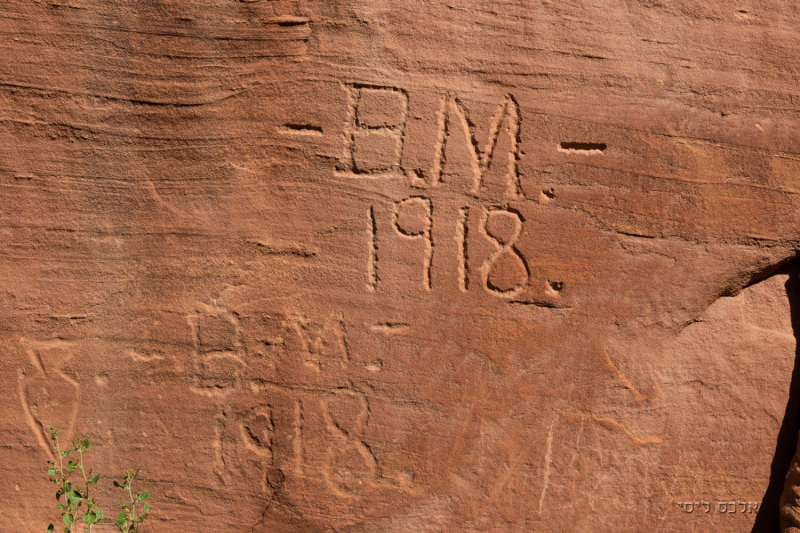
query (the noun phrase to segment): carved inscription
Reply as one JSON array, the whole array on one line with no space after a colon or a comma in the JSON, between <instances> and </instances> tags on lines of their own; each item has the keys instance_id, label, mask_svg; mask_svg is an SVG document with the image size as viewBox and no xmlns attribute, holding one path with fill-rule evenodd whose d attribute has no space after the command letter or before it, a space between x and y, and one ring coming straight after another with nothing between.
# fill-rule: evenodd
<instances>
[{"instance_id":1,"label":"carved inscription","mask_svg":"<svg viewBox=\"0 0 800 533\"><path fill-rule=\"evenodd\" d=\"M359 84L345 85L348 99L348 106L344 130L344 153L339 171L341 175L356 177L380 177L402 173L401 162L405 127L407 118L408 98L406 92L400 89Z\"/></svg>"},{"instance_id":2,"label":"carved inscription","mask_svg":"<svg viewBox=\"0 0 800 533\"><path fill-rule=\"evenodd\" d=\"M344 177L389 178L405 177L414 188L435 187L443 183L448 163L446 155L447 145L457 142L462 143L469 155L472 174L469 192L476 197L480 195L488 176L492 174L505 183L507 197L511 199L522 199L522 192L519 163L521 155L521 116L519 104L510 93L502 98L488 124L486 143L482 148L477 138L477 126L465 104L454 94L443 95L440 100L436 137L430 169L406 168L402 165L408 108L408 93L401 88L351 84L346 86L348 107L343 132L345 141L343 155L337 174Z\"/></svg>"},{"instance_id":3,"label":"carved inscription","mask_svg":"<svg viewBox=\"0 0 800 533\"><path fill-rule=\"evenodd\" d=\"M431 237L432 215L432 209L430 199L422 197L412 197L401 201L397 205L394 217L394 226L400 234L412 239L419 239L423 242L422 281L423 287L429 291L431 287L431 270L433 250L433 242Z\"/></svg>"},{"instance_id":4,"label":"carved inscription","mask_svg":"<svg viewBox=\"0 0 800 533\"><path fill-rule=\"evenodd\" d=\"M461 126L464 142L470 154L473 177L472 195L478 195L490 170L497 166L505 176L508 194L512 197L521 197L522 193L519 168L520 150L520 113L519 106L513 96L507 95L497 108L489 127L489 137L486 146L481 150L476 139L476 128L465 105L455 95L448 95L442 98L439 114L439 128L432 167L430 171L430 184L436 185L442 182L442 175L447 162L445 155L445 149L454 132L453 122ZM505 166L501 158L495 159L502 133L506 135L506 157Z\"/></svg>"},{"instance_id":5,"label":"carved inscription","mask_svg":"<svg viewBox=\"0 0 800 533\"><path fill-rule=\"evenodd\" d=\"M485 236L497 246L497 250L484 261L481 269L484 286L490 291L501 296L514 296L523 290L528 281L529 271L526 261L515 245L523 229L523 219L520 213L510 208L502 209L495 209L486 210L480 227Z\"/></svg>"},{"instance_id":6,"label":"carved inscription","mask_svg":"<svg viewBox=\"0 0 800 533\"><path fill-rule=\"evenodd\" d=\"M712 513L715 511L720 514L734 514L738 512L740 514L750 514L757 513L760 506L760 502L750 502L738 500L733 501L717 501L715 507L711 502L705 501L676 502L677 507L689 514L696 512L704 514Z\"/></svg>"},{"instance_id":7,"label":"carved inscription","mask_svg":"<svg viewBox=\"0 0 800 533\"><path fill-rule=\"evenodd\" d=\"M245 366L244 355L244 347L241 334L241 326L237 315L225 309L201 304L196 312L187 318L193 334L195 375L195 385L197 390L212 394L224 393L234 388L238 383L241 370Z\"/></svg>"},{"instance_id":8,"label":"carved inscription","mask_svg":"<svg viewBox=\"0 0 800 533\"><path fill-rule=\"evenodd\" d=\"M378 471L376 459L363 441L363 434L366 428L369 412L368 401L365 395L352 389L344 388L334 391L321 400L324 418L329 433L333 436L327 449L327 460L324 474L329 486L335 491L344 495L361 495L366 487L378 479Z\"/></svg>"},{"instance_id":9,"label":"carved inscription","mask_svg":"<svg viewBox=\"0 0 800 533\"><path fill-rule=\"evenodd\" d=\"M526 225L522 212L514 206L524 199L520 171L522 118L519 104L510 93L494 104L494 113L480 127L467 105L457 95L449 93L440 97L434 146L429 168L405 168L403 156L409 110L409 94L401 88L351 84L345 86L348 105L344 127L344 154L336 174L341 177L395 179L405 180L411 194L395 202L393 211L374 205L368 206L366 214L366 291L375 293L391 276L393 265L402 263L402 276L408 278L412 266L425 291L434 290L439 282L456 286L463 294L478 288L496 297L512 301L530 286L531 269L519 245ZM563 290L563 282L548 280L542 283L544 296L557 299ZM465 167L455 165L448 154L451 149L457 157L468 158L470 175L463 181L457 178ZM419 244L418 248L399 246L404 252L393 253L402 240ZM391 217L393 232L386 232L385 216ZM444 246L437 248L437 240L445 236ZM472 275L479 275L478 283L471 283ZM436 261L434 256L455 258ZM412 257L416 258L419 267L413 266ZM454 200L462 205L454 210ZM443 267L455 272L440 272Z\"/></svg>"},{"instance_id":10,"label":"carved inscription","mask_svg":"<svg viewBox=\"0 0 800 533\"><path fill-rule=\"evenodd\" d=\"M512 298L520 294L529 284L530 271L525 257L516 245L524 228L524 217L515 209L507 206L483 208L478 233L497 249L483 259L480 268L483 288L491 294L503 298ZM421 244L420 259L422 287L426 290L432 290L433 255L435 246L432 236L434 221L434 208L432 200L425 197L409 197L397 203L393 217L395 230L401 237L419 240ZM470 207L464 207L458 210L458 218L452 230L457 249L457 264L455 274L459 289L466 293L470 287L470 263L469 246L470 234L469 229ZM368 211L368 228L367 291L374 292L378 287L377 265L379 260L378 238L375 207L371 206ZM559 291L552 291L555 296L563 288L559 284Z\"/></svg>"},{"instance_id":11,"label":"carved inscription","mask_svg":"<svg viewBox=\"0 0 800 533\"><path fill-rule=\"evenodd\" d=\"M241 316L235 312L203 305L200 312L188 315L196 333L197 356L201 362L207 357L235 357L243 362L232 382L219 382L217 376L203 374L203 365L197 366L200 373L198 392L204 393L210 387L223 393L213 395L219 406L217 438L217 472L224 483L260 483L263 495L268 498L284 483L321 483L334 495L343 498L361 498L372 486L406 491L412 482L406 472L387 472L366 442L370 421L370 393L359 389L348 377L366 370L372 373L371 363L353 361L347 341L347 327L338 316L332 315L323 320L313 319L299 313L283 315L278 327L277 315ZM272 365L258 365L268 357L258 339L268 339L269 345L282 347ZM398 224L410 237L418 238L425 234L427 225L416 226L400 218Z\"/></svg>"},{"instance_id":12,"label":"carved inscription","mask_svg":"<svg viewBox=\"0 0 800 533\"><path fill-rule=\"evenodd\" d=\"M303 363L315 370L326 370L332 367L345 368L349 361L349 356L345 336L345 325L340 321L332 318L322 324L312 322L300 315L289 318L288 323L295 331L300 340L304 359Z\"/></svg>"}]
</instances>

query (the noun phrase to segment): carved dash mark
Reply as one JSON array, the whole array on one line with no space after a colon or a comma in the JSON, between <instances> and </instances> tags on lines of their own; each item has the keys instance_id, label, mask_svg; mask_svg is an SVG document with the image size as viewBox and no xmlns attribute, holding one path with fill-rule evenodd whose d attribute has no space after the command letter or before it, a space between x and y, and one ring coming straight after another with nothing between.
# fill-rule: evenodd
<instances>
[{"instance_id":1,"label":"carved dash mark","mask_svg":"<svg viewBox=\"0 0 800 533\"><path fill-rule=\"evenodd\" d=\"M321 126L306 124L301 124L287 123L282 127L278 128L278 132L285 135L298 135L319 136L323 136L323 130Z\"/></svg>"},{"instance_id":2,"label":"carved dash mark","mask_svg":"<svg viewBox=\"0 0 800 533\"><path fill-rule=\"evenodd\" d=\"M593 143L571 142L561 142L558 148L559 151L571 153L598 154L604 152L608 146L604 143Z\"/></svg>"},{"instance_id":3,"label":"carved dash mark","mask_svg":"<svg viewBox=\"0 0 800 533\"><path fill-rule=\"evenodd\" d=\"M378 282L378 268L377 264L378 260L377 225L373 206L370 206L368 212L369 225L368 232L368 249L367 280L367 290L372 293L376 290Z\"/></svg>"},{"instance_id":4,"label":"carved dash mark","mask_svg":"<svg viewBox=\"0 0 800 533\"><path fill-rule=\"evenodd\" d=\"M384 322L380 323L372 324L371 329L374 331L385 334L393 334L402 333L408 330L411 324L405 323Z\"/></svg>"}]
</instances>

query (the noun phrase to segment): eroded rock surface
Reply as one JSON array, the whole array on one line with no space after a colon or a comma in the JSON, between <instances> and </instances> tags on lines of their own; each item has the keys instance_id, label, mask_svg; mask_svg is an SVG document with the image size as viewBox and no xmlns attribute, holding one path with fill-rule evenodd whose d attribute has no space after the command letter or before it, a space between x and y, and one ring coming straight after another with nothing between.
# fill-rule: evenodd
<instances>
[{"instance_id":1,"label":"eroded rock surface","mask_svg":"<svg viewBox=\"0 0 800 533\"><path fill-rule=\"evenodd\" d=\"M0 7L0 191L0 348L3 362L0 479L0 521L16 531L40 531L57 516L43 467L48 455L42 424L59 423L65 436L88 435L96 469L110 473L142 464L158 531L364 532L481 531L767 531L778 525L778 499L796 442L800 415L793 383L798 305L796 252L800 238L797 55L800 12L791 2L600 1L563 3L546 0L382 0L8 1Z\"/></svg>"}]
</instances>

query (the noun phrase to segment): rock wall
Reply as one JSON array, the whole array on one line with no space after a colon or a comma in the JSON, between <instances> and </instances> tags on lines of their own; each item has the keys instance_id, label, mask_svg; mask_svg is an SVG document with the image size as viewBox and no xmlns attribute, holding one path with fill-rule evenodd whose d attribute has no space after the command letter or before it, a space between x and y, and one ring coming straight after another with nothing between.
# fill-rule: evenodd
<instances>
[{"instance_id":1,"label":"rock wall","mask_svg":"<svg viewBox=\"0 0 800 533\"><path fill-rule=\"evenodd\" d=\"M0 359L3 363L0 474L0 521L15 531L35 532L58 518L44 468L49 454L43 424L60 424L63 437L87 436L93 443L86 460L108 476L142 464L141 486L152 490L152 531L175 532L775 531L783 479L796 446L800 412L795 364L800 292L795 258L800 238L798 93L800 9L790 2L647 0L560 2L548 0L112 0L7 0L0 8ZM115 508L109 476L102 479L97 493L108 510Z\"/></svg>"}]
</instances>

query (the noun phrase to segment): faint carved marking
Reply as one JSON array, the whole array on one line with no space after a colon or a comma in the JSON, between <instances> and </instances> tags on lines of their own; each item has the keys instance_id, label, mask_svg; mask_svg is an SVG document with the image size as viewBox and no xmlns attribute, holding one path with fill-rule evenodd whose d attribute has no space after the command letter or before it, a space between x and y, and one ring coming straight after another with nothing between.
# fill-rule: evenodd
<instances>
[{"instance_id":1,"label":"faint carved marking","mask_svg":"<svg viewBox=\"0 0 800 533\"><path fill-rule=\"evenodd\" d=\"M154 354L144 354L140 353L134 349L128 349L127 355L131 357L134 361L148 363L165 359L164 355Z\"/></svg>"},{"instance_id":2,"label":"faint carved marking","mask_svg":"<svg viewBox=\"0 0 800 533\"><path fill-rule=\"evenodd\" d=\"M541 517L545 497L549 484L549 480L551 468L552 456L552 449L553 433L555 422L553 422L550 427L545 447L544 466L542 489L538 504L538 513Z\"/></svg>"},{"instance_id":3,"label":"faint carved marking","mask_svg":"<svg viewBox=\"0 0 800 533\"><path fill-rule=\"evenodd\" d=\"M401 201L397 204L394 217L394 226L401 235L411 238L420 238L424 241L422 282L427 291L431 289L431 270L434 244L431 236L432 220L432 209L430 199L422 197L412 197Z\"/></svg>"},{"instance_id":4,"label":"faint carved marking","mask_svg":"<svg viewBox=\"0 0 800 533\"><path fill-rule=\"evenodd\" d=\"M497 246L497 250L484 261L482 271L484 287L494 294L505 297L514 297L522 291L528 282L530 271L526 261L520 251L516 248L515 244L522 231L524 220L519 212L511 208L501 209L494 208L485 211L480 226L482 232L486 238ZM516 259L518 268L521 278L516 285L509 287L497 286L491 279L492 272L498 262L505 255L507 255L506 261Z\"/></svg>"},{"instance_id":5,"label":"faint carved marking","mask_svg":"<svg viewBox=\"0 0 800 533\"><path fill-rule=\"evenodd\" d=\"M225 480L225 462L223 454L223 436L225 425L225 413L221 411L217 413L214 427L215 431L214 438L212 442L212 447L214 451L215 460L217 468L216 474L224 484Z\"/></svg>"},{"instance_id":6,"label":"faint carved marking","mask_svg":"<svg viewBox=\"0 0 800 533\"><path fill-rule=\"evenodd\" d=\"M630 391L634 398L637 402L649 399L642 394L633 384L627 376L616 366L612 360L604 343L600 343L600 348L602 351L606 361L612 372L618 379L623 386Z\"/></svg>"},{"instance_id":7,"label":"faint carved marking","mask_svg":"<svg viewBox=\"0 0 800 533\"><path fill-rule=\"evenodd\" d=\"M331 317L323 324L314 323L299 314L290 318L290 323L299 337L305 357L304 363L320 370L326 365L333 365L343 368L348 364L350 359L347 345L345 324L340 320Z\"/></svg>"},{"instance_id":8,"label":"faint carved marking","mask_svg":"<svg viewBox=\"0 0 800 533\"><path fill-rule=\"evenodd\" d=\"M406 332L409 328L410 324L406 323L384 322L380 322L372 325L370 330L385 334L395 334L402 333Z\"/></svg>"},{"instance_id":9,"label":"faint carved marking","mask_svg":"<svg viewBox=\"0 0 800 533\"><path fill-rule=\"evenodd\" d=\"M287 352L276 361L296 369L297 363L310 365L321 373L317 375L306 373L301 383L280 384L267 377L253 376L235 394L225 397L226 403L219 402L218 437L212 445L217 456L220 479L226 484L257 479L254 472L265 472L264 494L273 494L279 484L270 481L270 476L283 480L285 476L317 480L328 486L333 495L344 498L360 497L370 486L377 485L399 490L411 490L414 473L401 467L386 474L366 440L370 418L370 405L367 393L355 389L345 374L350 370L380 371L383 363L379 358L356 368L350 358L345 325L340 317L333 315L322 321L295 314L278 319L283 335L270 331L270 336L282 337ZM245 314L240 320L244 326L243 344L252 345L251 331L255 326L262 337L265 320ZM410 325L402 323L380 322L368 326L375 332L390 335L405 332ZM265 399L252 408L251 396ZM343 380L345 384L332 387L324 384ZM201 337L198 343L205 347L209 342ZM251 362L251 370L257 367Z\"/></svg>"},{"instance_id":10,"label":"faint carved marking","mask_svg":"<svg viewBox=\"0 0 800 533\"><path fill-rule=\"evenodd\" d=\"M303 475L304 471L303 433L304 423L303 406L302 401L298 399L295 401L294 420L294 431L293 448L295 459L295 473L298 475Z\"/></svg>"},{"instance_id":11,"label":"faint carved marking","mask_svg":"<svg viewBox=\"0 0 800 533\"><path fill-rule=\"evenodd\" d=\"M349 496L359 496L367 486L375 481L378 475L377 461L369 449L361 440L368 421L369 408L366 396L350 389L341 389L334 392L331 398L322 401L323 413L328 430L335 436L327 449L327 463L324 475L331 489L339 494ZM344 401L357 402L359 409L355 418L347 423L333 412L332 405ZM350 409L344 408L340 416L344 416Z\"/></svg>"},{"instance_id":12,"label":"faint carved marking","mask_svg":"<svg viewBox=\"0 0 800 533\"><path fill-rule=\"evenodd\" d=\"M267 255L288 256L293 256L305 258L312 258L318 254L318 250L309 248L302 243L282 242L267 242L257 239L249 239L245 242L256 246L259 251Z\"/></svg>"},{"instance_id":13,"label":"faint carved marking","mask_svg":"<svg viewBox=\"0 0 800 533\"><path fill-rule=\"evenodd\" d=\"M263 405L255 407L248 412L239 423L240 434L242 441L247 449L267 459L272 462L274 424L272 416L272 409L270 405Z\"/></svg>"},{"instance_id":14,"label":"faint carved marking","mask_svg":"<svg viewBox=\"0 0 800 533\"><path fill-rule=\"evenodd\" d=\"M32 341L21 337L20 345L28 356L31 368L27 371L21 368L18 375L18 393L22 409L28 424L43 449L53 458L49 443L49 435L45 428L45 424L63 420L66 414L67 424L62 423L62 436L68 438L74 429L80 404L81 388L80 383L66 372L65 367L73 358L76 343L58 340L48 341ZM42 420L43 411L54 407L55 405L67 412L51 413L52 420Z\"/></svg>"},{"instance_id":15,"label":"faint carved marking","mask_svg":"<svg viewBox=\"0 0 800 533\"><path fill-rule=\"evenodd\" d=\"M223 308L198 303L198 310L188 315L187 320L191 329L193 341L193 356L195 368L195 390L214 395L224 394L238 387L241 370L247 366L244 357L244 346L240 321L238 315Z\"/></svg>"},{"instance_id":16,"label":"faint carved marking","mask_svg":"<svg viewBox=\"0 0 800 533\"><path fill-rule=\"evenodd\" d=\"M621 432L631 439L636 445L646 445L660 443L666 439L666 435L653 435L642 438L637 436L621 423L611 418L592 415L592 420L609 429Z\"/></svg>"}]
</instances>

